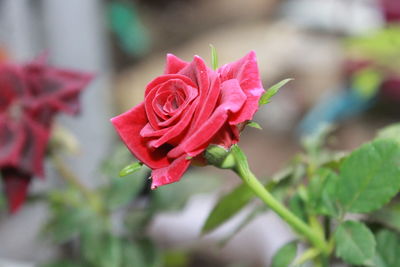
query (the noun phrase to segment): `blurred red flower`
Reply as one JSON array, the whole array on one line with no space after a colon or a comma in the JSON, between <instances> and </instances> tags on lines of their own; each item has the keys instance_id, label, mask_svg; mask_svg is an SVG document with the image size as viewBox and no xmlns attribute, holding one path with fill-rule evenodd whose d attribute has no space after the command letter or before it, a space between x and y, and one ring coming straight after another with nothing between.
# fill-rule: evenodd
<instances>
[{"instance_id":1,"label":"blurred red flower","mask_svg":"<svg viewBox=\"0 0 400 267\"><path fill-rule=\"evenodd\" d=\"M173 55L168 54L165 72L147 85L143 102L125 113L113 118L112 122L122 139L133 154L142 162L152 169L152 188L178 181L187 169L194 157L200 156L211 143L228 148L239 141L239 133L246 121L251 120L258 107L258 100L264 92L259 73L255 53L251 52L244 57L235 62L223 66L215 71L211 70L200 57L195 56L192 62L186 62Z\"/></svg>"},{"instance_id":2,"label":"blurred red flower","mask_svg":"<svg viewBox=\"0 0 400 267\"><path fill-rule=\"evenodd\" d=\"M79 109L78 97L80 93L88 84L93 76L89 74L55 68L47 65L45 55L26 65L21 65L5 62L0 62L0 171L10 211L15 213L25 200L29 183L33 177L44 177L43 164L46 149L49 139L54 116L59 112L63 112L74 115L78 113Z\"/></svg>"},{"instance_id":3,"label":"blurred red flower","mask_svg":"<svg viewBox=\"0 0 400 267\"><path fill-rule=\"evenodd\" d=\"M380 0L381 5L383 13L384 16L387 22L400 22L400 1L398 0Z\"/></svg>"}]
</instances>

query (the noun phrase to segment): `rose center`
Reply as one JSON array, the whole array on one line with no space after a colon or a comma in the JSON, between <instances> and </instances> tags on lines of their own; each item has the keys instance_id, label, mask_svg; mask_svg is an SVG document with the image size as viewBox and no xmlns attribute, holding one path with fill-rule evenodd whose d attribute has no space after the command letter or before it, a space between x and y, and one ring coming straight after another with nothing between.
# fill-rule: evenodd
<instances>
[{"instance_id":1,"label":"rose center","mask_svg":"<svg viewBox=\"0 0 400 267\"><path fill-rule=\"evenodd\" d=\"M165 98L164 97L164 102L162 105L162 110L169 115L173 115L173 114L185 101L186 96L185 95L182 88L172 88L174 89L170 91L169 95Z\"/></svg>"}]
</instances>

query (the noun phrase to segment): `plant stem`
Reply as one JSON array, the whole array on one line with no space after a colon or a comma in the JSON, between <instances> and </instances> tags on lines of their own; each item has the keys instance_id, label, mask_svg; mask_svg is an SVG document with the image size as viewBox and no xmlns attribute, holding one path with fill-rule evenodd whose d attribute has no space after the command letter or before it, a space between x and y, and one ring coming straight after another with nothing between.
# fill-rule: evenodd
<instances>
[{"instance_id":1,"label":"plant stem","mask_svg":"<svg viewBox=\"0 0 400 267\"><path fill-rule=\"evenodd\" d=\"M55 167L60 175L61 178L74 187L79 190L82 194L88 201L93 207L95 210L100 211L100 205L98 197L95 193L88 188L82 183L80 181L76 175L66 166L60 157L53 153L49 154L52 160Z\"/></svg>"},{"instance_id":2,"label":"plant stem","mask_svg":"<svg viewBox=\"0 0 400 267\"><path fill-rule=\"evenodd\" d=\"M259 181L251 171L240 168L235 168L235 171L242 179L262 201L280 216L284 220L296 231L306 238L313 246L320 250L322 254L328 253L327 248L326 240L321 236L295 215L274 197Z\"/></svg>"}]
</instances>

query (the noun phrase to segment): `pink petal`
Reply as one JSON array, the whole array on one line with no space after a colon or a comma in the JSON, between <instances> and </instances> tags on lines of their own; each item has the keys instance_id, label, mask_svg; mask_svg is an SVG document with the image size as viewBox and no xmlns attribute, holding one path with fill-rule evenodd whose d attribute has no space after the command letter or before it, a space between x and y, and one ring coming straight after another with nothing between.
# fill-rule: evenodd
<instances>
[{"instance_id":1,"label":"pink petal","mask_svg":"<svg viewBox=\"0 0 400 267\"><path fill-rule=\"evenodd\" d=\"M141 129L140 134L141 136L145 138L154 137L159 137L163 135L169 130L168 128L164 128L159 130L155 130L151 125L152 124L148 123Z\"/></svg>"},{"instance_id":2,"label":"pink petal","mask_svg":"<svg viewBox=\"0 0 400 267\"><path fill-rule=\"evenodd\" d=\"M79 112L79 96L81 92L90 82L93 78L94 75L87 73L52 67L46 65L46 56L44 56L39 60L37 60L24 66L24 74L27 85L31 97L26 105L33 110L40 117L41 110L51 108L53 109L53 113L61 111L73 115Z\"/></svg>"},{"instance_id":3,"label":"pink petal","mask_svg":"<svg viewBox=\"0 0 400 267\"><path fill-rule=\"evenodd\" d=\"M159 128L169 126L174 122L181 118L181 113L185 111L187 107L198 94L197 89L185 84L182 80L174 79L165 82L156 90L152 90L146 98L146 111L152 124L153 124L152 120L157 124L155 128ZM170 99L175 97L178 94L182 94L181 98L184 98L183 103L179 103L181 105L174 110L169 101ZM161 120L152 119L156 114ZM156 91L156 94L154 95L153 91ZM151 107L149 103L147 103L151 101ZM169 107L170 111L167 111Z\"/></svg>"},{"instance_id":4,"label":"pink petal","mask_svg":"<svg viewBox=\"0 0 400 267\"><path fill-rule=\"evenodd\" d=\"M400 77L398 77L392 76L394 77L390 77L383 81L383 82L380 89L383 96L392 101L400 101Z\"/></svg>"},{"instance_id":5,"label":"pink petal","mask_svg":"<svg viewBox=\"0 0 400 267\"><path fill-rule=\"evenodd\" d=\"M28 173L36 175L40 177L44 177L43 161L48 143L50 135L50 131L42 126L38 123L27 116L25 116L22 123L24 130L25 138L22 150L19 156L19 162L17 167L22 170Z\"/></svg>"},{"instance_id":6,"label":"pink petal","mask_svg":"<svg viewBox=\"0 0 400 267\"><path fill-rule=\"evenodd\" d=\"M192 123L190 133L195 132L210 116L213 112L218 101L221 90L221 84L220 80L218 76L215 72L209 72L211 84L207 94L201 96L204 98L204 99L201 105L197 111L196 109L196 113Z\"/></svg>"},{"instance_id":7,"label":"pink petal","mask_svg":"<svg viewBox=\"0 0 400 267\"><path fill-rule=\"evenodd\" d=\"M197 87L195 83L188 77L181 74L165 74L157 77L153 80L146 86L145 95L146 97L153 89L157 88L156 89L161 85L169 80L173 79L177 79L181 80L186 84L195 88Z\"/></svg>"},{"instance_id":8,"label":"pink petal","mask_svg":"<svg viewBox=\"0 0 400 267\"><path fill-rule=\"evenodd\" d=\"M191 162L191 161L186 158L188 157L184 155L179 158L175 159L169 166L163 168L155 169L152 172L152 183L151 188L154 189L160 186L168 184L179 181L189 166Z\"/></svg>"},{"instance_id":9,"label":"pink petal","mask_svg":"<svg viewBox=\"0 0 400 267\"><path fill-rule=\"evenodd\" d=\"M9 64L0 64L0 83L1 87L0 104L0 112L4 112L15 99L19 98L23 95L24 91L24 85L22 77L21 69L17 66Z\"/></svg>"},{"instance_id":10,"label":"pink petal","mask_svg":"<svg viewBox=\"0 0 400 267\"><path fill-rule=\"evenodd\" d=\"M25 138L25 134L23 126L19 123L12 120L4 115L0 115L0 168L7 166L18 166L20 154L23 148Z\"/></svg>"},{"instance_id":11,"label":"pink petal","mask_svg":"<svg viewBox=\"0 0 400 267\"><path fill-rule=\"evenodd\" d=\"M238 112L246 101L246 96L241 89L237 79L233 79L223 82L221 85L221 96L220 103L207 121L201 125L197 131L192 134L178 146L173 149L168 153L168 157L172 158L176 158L183 154L186 154L190 156L195 156L207 148L215 134L218 132L228 119L230 113Z\"/></svg>"},{"instance_id":12,"label":"pink petal","mask_svg":"<svg viewBox=\"0 0 400 267\"><path fill-rule=\"evenodd\" d=\"M239 130L237 126L235 125L230 125L227 121L221 128L218 133L214 136L210 143L211 144L219 145L228 149L233 145L239 142Z\"/></svg>"},{"instance_id":13,"label":"pink petal","mask_svg":"<svg viewBox=\"0 0 400 267\"><path fill-rule=\"evenodd\" d=\"M210 71L207 67L203 59L198 56L194 56L194 58L192 62L184 68L180 70L178 74L184 75L194 82L197 86L192 86L198 88L199 91L200 103L204 103L203 102L207 95L209 88L209 77L208 75Z\"/></svg>"},{"instance_id":14,"label":"pink petal","mask_svg":"<svg viewBox=\"0 0 400 267\"><path fill-rule=\"evenodd\" d=\"M263 89L257 64L256 56L254 51L252 51L241 59L237 61L223 66L217 70L221 75L221 81L232 79L236 79L238 80L243 91L247 97L246 103L243 105L242 110L230 118L229 122L233 125L236 125L247 120L251 120L254 114L258 108L258 103L259 99L265 90Z\"/></svg>"},{"instance_id":15,"label":"pink petal","mask_svg":"<svg viewBox=\"0 0 400 267\"><path fill-rule=\"evenodd\" d=\"M163 102L167 101L168 96L172 95L168 92L163 92L161 93L160 94L158 89L155 96L151 101L151 107L153 111L161 120L165 120L168 119L168 114L163 109L162 103L159 102Z\"/></svg>"},{"instance_id":16,"label":"pink petal","mask_svg":"<svg viewBox=\"0 0 400 267\"><path fill-rule=\"evenodd\" d=\"M9 210L12 214L17 212L25 201L27 194L29 185L31 180L31 176L16 169L12 168L1 169L2 178L4 185L4 190L8 203Z\"/></svg>"},{"instance_id":17,"label":"pink petal","mask_svg":"<svg viewBox=\"0 0 400 267\"><path fill-rule=\"evenodd\" d=\"M123 141L127 146L130 151L142 162L148 166L153 169L167 167L169 163L166 157L167 151L168 150L160 148L153 151L149 149L148 144L149 139L140 137L140 133L142 129L148 122L147 116L145 110L144 103L142 103L128 111L111 119L111 121Z\"/></svg>"},{"instance_id":18,"label":"pink petal","mask_svg":"<svg viewBox=\"0 0 400 267\"><path fill-rule=\"evenodd\" d=\"M190 86L186 86L186 98L179 108L175 111L175 115L174 113L173 116L166 120L159 123L160 128L161 127L166 127L171 126L174 122L175 124L177 120L181 118L182 113L185 113L188 107L188 106L192 104L194 99L198 96L198 90Z\"/></svg>"},{"instance_id":19,"label":"pink petal","mask_svg":"<svg viewBox=\"0 0 400 267\"><path fill-rule=\"evenodd\" d=\"M156 88L158 89L151 90L146 96L144 102L145 112L147 116L147 118L150 124L154 129L159 130L161 129L159 125L158 125L161 121L160 119L153 108L153 101L157 94L158 90L162 85L160 85Z\"/></svg>"},{"instance_id":20,"label":"pink petal","mask_svg":"<svg viewBox=\"0 0 400 267\"><path fill-rule=\"evenodd\" d=\"M185 135L186 131L186 130L190 123L194 112L198 104L198 99L196 99L184 113L182 117L177 123L176 125L172 126L162 135L160 139L153 143L153 147L157 148L164 144L168 142L170 144L174 145L175 142L170 140L176 139L179 136Z\"/></svg>"},{"instance_id":21,"label":"pink petal","mask_svg":"<svg viewBox=\"0 0 400 267\"><path fill-rule=\"evenodd\" d=\"M166 64L164 72L166 74L174 74L178 73L178 72L189 64L188 62L184 61L172 54L167 54L166 60Z\"/></svg>"}]
</instances>

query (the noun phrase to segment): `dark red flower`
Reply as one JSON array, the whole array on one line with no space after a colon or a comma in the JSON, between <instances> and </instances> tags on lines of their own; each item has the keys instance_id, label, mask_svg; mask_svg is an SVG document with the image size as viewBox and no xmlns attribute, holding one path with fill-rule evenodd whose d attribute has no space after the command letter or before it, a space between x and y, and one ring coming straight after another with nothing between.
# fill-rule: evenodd
<instances>
[{"instance_id":1,"label":"dark red flower","mask_svg":"<svg viewBox=\"0 0 400 267\"><path fill-rule=\"evenodd\" d=\"M78 97L83 88L87 86L92 78L89 74L55 68L47 65L45 56L25 65L20 65L9 63L0 62L0 170L6 195L11 213L17 211L25 199L30 181L35 176L44 177L43 161L51 130L52 123L55 115L59 112L63 112L73 115L79 111Z\"/></svg>"},{"instance_id":2,"label":"dark red flower","mask_svg":"<svg viewBox=\"0 0 400 267\"><path fill-rule=\"evenodd\" d=\"M380 89L382 96L389 100L390 100L397 103L400 102L400 76L390 76L382 82Z\"/></svg>"},{"instance_id":3,"label":"dark red flower","mask_svg":"<svg viewBox=\"0 0 400 267\"><path fill-rule=\"evenodd\" d=\"M152 188L178 181L195 158L205 151L210 144L214 144L229 148L239 141L239 134L243 124L252 118L258 108L259 99L264 92L261 82L255 53L251 52L244 57L235 62L223 66L215 71L211 70L200 57L195 56L192 62L186 62L170 54L167 58L166 68L164 74L156 78L147 85L144 102L111 120L122 139L133 154L142 162L152 169Z\"/></svg>"},{"instance_id":4,"label":"dark red flower","mask_svg":"<svg viewBox=\"0 0 400 267\"><path fill-rule=\"evenodd\" d=\"M400 22L400 1L398 0L380 0L382 11L386 21L390 23L391 22Z\"/></svg>"}]
</instances>

